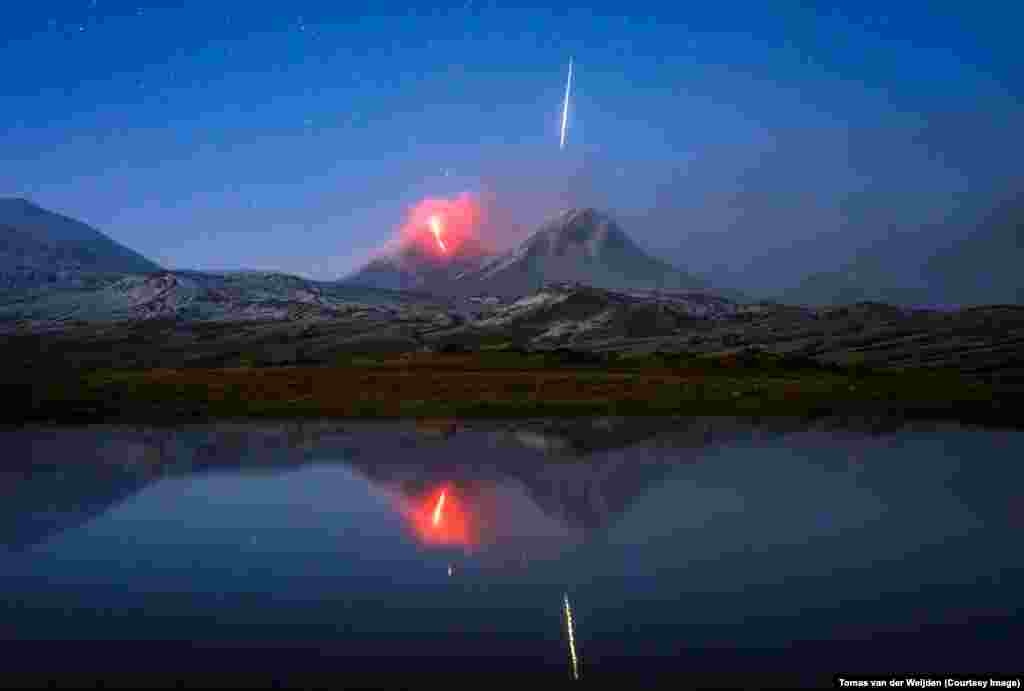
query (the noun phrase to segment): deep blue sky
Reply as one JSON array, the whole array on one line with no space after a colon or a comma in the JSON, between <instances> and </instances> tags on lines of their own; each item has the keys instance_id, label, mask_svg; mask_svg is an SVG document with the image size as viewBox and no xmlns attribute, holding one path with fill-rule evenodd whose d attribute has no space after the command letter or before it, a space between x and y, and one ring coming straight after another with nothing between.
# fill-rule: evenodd
<instances>
[{"instance_id":1,"label":"deep blue sky","mask_svg":"<svg viewBox=\"0 0 1024 691\"><path fill-rule=\"evenodd\" d=\"M117 240L172 267L277 269L327 279L351 270L392 233L405 207L423 196L487 190L508 243L566 204L589 204L612 210L643 245L666 250L698 272L721 267L736 272L780 250L787 259L758 269L769 283L824 266L894 226L916 227L1018 179L1024 66L1018 44L1024 13L1011 3L855 1L844 5L801 3L615 3L615 8L509 9L476 0L449 6L324 1L276 3L65 0L5 5L0 31L0 196L18 195L94 224ZM569 54L577 60L576 87L566 151L558 151L559 108Z\"/></svg>"}]
</instances>

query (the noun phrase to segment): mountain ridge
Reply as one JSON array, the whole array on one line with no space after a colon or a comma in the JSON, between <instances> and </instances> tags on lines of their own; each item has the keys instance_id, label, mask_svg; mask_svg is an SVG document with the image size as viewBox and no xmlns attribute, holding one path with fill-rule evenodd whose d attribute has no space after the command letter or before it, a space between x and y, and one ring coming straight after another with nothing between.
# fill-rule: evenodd
<instances>
[{"instance_id":1,"label":"mountain ridge","mask_svg":"<svg viewBox=\"0 0 1024 691\"><path fill-rule=\"evenodd\" d=\"M44 284L77 283L90 274L114 273L139 274L162 271L162 267L139 253L115 241L100 231L87 224L67 216L47 210L25 198L0 198L0 287L16 289Z\"/></svg>"},{"instance_id":2,"label":"mountain ridge","mask_svg":"<svg viewBox=\"0 0 1024 691\"><path fill-rule=\"evenodd\" d=\"M629 237L609 214L588 207L569 209L551 218L515 247L499 253L488 253L477 247L450 257L430 253L414 245L376 258L340 281L344 284L361 285L392 289L420 289L451 297L487 295L512 299L532 294L550 283L581 283L608 290L661 290L714 291L708 283L648 253ZM734 299L746 299L737 291L718 291Z\"/></svg>"}]
</instances>

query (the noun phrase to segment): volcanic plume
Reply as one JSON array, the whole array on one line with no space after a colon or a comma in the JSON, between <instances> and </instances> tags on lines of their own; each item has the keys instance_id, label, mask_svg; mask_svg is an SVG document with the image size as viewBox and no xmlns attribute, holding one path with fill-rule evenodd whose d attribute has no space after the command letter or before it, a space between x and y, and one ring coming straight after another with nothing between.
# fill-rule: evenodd
<instances>
[{"instance_id":1,"label":"volcanic plume","mask_svg":"<svg viewBox=\"0 0 1024 691\"><path fill-rule=\"evenodd\" d=\"M383 249L382 254L345 281L378 288L428 290L449 282L462 273L479 268L488 252L479 234L485 222L485 207L472 195L465 193L454 198L424 198L409 209L396 235Z\"/></svg>"},{"instance_id":2,"label":"volcanic plume","mask_svg":"<svg viewBox=\"0 0 1024 691\"><path fill-rule=\"evenodd\" d=\"M399 231L396 248L398 252L424 252L443 262L469 255L477 256L484 252L479 236L479 230L484 220L484 211L482 206L472 195L465 193L452 199L428 197L420 201L410 208Z\"/></svg>"}]
</instances>

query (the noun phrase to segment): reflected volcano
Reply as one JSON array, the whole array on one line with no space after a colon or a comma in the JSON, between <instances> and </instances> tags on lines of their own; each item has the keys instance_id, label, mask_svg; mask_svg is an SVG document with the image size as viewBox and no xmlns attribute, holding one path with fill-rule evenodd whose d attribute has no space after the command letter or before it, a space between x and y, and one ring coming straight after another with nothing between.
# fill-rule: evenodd
<instances>
[{"instance_id":1,"label":"reflected volcano","mask_svg":"<svg viewBox=\"0 0 1024 691\"><path fill-rule=\"evenodd\" d=\"M918 668L939 654L969 669L997 669L1020 637L1021 560L1011 546L1019 543L1019 457L1024 437L958 428L906 427L887 439L871 439L854 425L679 419L464 422L442 439L410 421L380 423L330 422L193 425L162 430L115 427L24 429L3 433L8 458L0 476L5 501L0 536L9 545L36 544L29 555L0 551L0 576L8 643L30 642L9 657L17 663L59 657L62 665L172 664L175 670L260 665L270 679L284 669L356 669L376 676L392 671L449 673L469 666L486 674L526 671L580 678L625 676L640 684L669 672L759 670L760 664L832 674L854 657L881 669L908 659ZM128 655L111 641L140 640ZM760 440L798 430L793 439Z\"/></svg>"},{"instance_id":2,"label":"reflected volcano","mask_svg":"<svg viewBox=\"0 0 1024 691\"><path fill-rule=\"evenodd\" d=\"M186 425L171 429L123 427L64 429L58 434L44 428L27 428L7 433L7 448L14 452L2 479L6 510L0 513L0 539L8 548L23 549L84 524L161 480L209 472L282 473L313 463L343 463L388 497L423 545L473 547L504 542L517 545L520 541L569 543L605 526L660 475L656 464L628 463L603 453L664 432L672 423L634 420L612 425L606 421L562 426L534 422L462 424L446 419L383 423L343 423L327 421L245 424ZM442 492L447 492L436 525L433 519ZM559 449L570 449L570 456L554 461Z\"/></svg>"},{"instance_id":3,"label":"reflected volcano","mask_svg":"<svg viewBox=\"0 0 1024 691\"><path fill-rule=\"evenodd\" d=\"M24 549L89 521L162 479L209 472L284 473L312 463L342 463L367 481L374 490L388 495L416 538L424 545L471 548L502 543L515 555L577 542L609 528L637 499L659 483L672 467L713 445L781 435L809 427L801 420L772 421L771 426L728 418L595 418L591 419L463 422L447 419L383 423L322 421L246 424L185 425L171 429L120 427L65 429L25 428L4 434L12 459L1 476L5 510L0 513L0 541L10 549ZM859 421L817 422L831 432L842 429L865 430ZM433 516L445 491L437 523ZM900 430L899 424L886 427L886 433Z\"/></svg>"}]
</instances>

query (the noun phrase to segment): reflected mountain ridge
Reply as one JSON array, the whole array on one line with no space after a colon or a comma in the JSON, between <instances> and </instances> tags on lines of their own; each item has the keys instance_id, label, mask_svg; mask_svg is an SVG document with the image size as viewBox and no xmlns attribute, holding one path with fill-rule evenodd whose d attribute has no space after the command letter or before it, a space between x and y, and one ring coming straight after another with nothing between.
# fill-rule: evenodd
<instances>
[{"instance_id":1,"label":"reflected mountain ridge","mask_svg":"<svg viewBox=\"0 0 1024 691\"><path fill-rule=\"evenodd\" d=\"M57 651L68 669L127 663L140 670L167 659L175 674L242 665L273 678L285 669L355 670L377 679L391 672L523 672L550 678L628 678L643 685L669 675L740 674L750 686L764 670L790 674L785 687L821 684L853 660L882 668L948 658L957 671L1002 670L1016 657L1024 564L1016 549L1024 522L1019 507L1021 433L892 420L748 420L724 418L596 418L519 421L300 422L142 427L34 428L5 434L5 449L18 451L19 465L6 464L0 483L9 500L0 514L2 544L29 554L0 550L3 596L15 605L0 628L22 668ZM111 641L138 641L130 654Z\"/></svg>"},{"instance_id":2,"label":"reflected mountain ridge","mask_svg":"<svg viewBox=\"0 0 1024 691\"><path fill-rule=\"evenodd\" d=\"M811 424L799 419L757 422L736 418L608 418L461 423L456 420L422 420L393 424L373 422L302 421L273 423L227 423L184 425L176 428L107 427L101 435L91 428L54 432L43 427L22 429L9 435L14 463L3 472L0 542L11 550L24 550L86 523L161 480L203 473L283 473L314 463L343 464L404 506L412 505L440 486L451 485L462 500L479 499L499 486L517 486L542 513L581 539L606 529L640 497L659 483L672 467L709 446L758 439L767 439L810 429L879 434L891 433L906 427L900 420L826 419ZM642 445L646 452L642 460L627 457L624 451Z\"/></svg>"}]
</instances>

